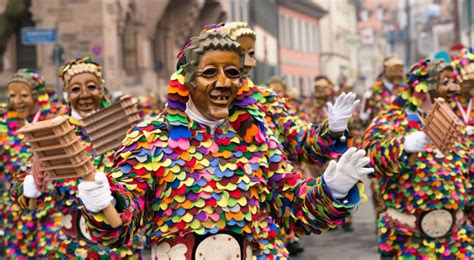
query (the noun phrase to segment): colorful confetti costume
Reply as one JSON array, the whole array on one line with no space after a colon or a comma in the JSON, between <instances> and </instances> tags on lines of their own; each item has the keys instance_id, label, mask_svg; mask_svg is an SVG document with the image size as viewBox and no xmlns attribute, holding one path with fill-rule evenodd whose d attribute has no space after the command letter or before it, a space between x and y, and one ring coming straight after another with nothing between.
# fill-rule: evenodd
<instances>
[{"instance_id":1,"label":"colorful confetti costume","mask_svg":"<svg viewBox=\"0 0 474 260\"><path fill-rule=\"evenodd\" d=\"M468 150L465 144L457 144L453 153L442 158L437 158L433 144L426 146L425 151L419 153L414 165L409 165L408 160L409 155L405 152L403 144L405 135L415 131L421 131L422 123L417 113L413 113L421 103L420 97L426 95L427 87L425 83L415 82L414 95L407 90L402 95L404 99L409 101L406 106L393 106L391 110L383 112L376 116L367 130L364 140L364 145L367 150L375 171L376 176L380 182L380 191L384 206L389 209L406 214L419 216L425 212L437 209L446 209L455 212L463 211L470 203L468 192L470 185L468 178ZM378 221L379 239L379 252L384 256L411 257L446 257L460 259L469 259L473 257L473 249L471 245L472 227L463 219L456 219L459 225L455 225L451 234L446 237L435 239L429 237L414 229L391 218L390 214L384 213ZM426 66L422 63L417 65L419 69L418 74L426 75ZM421 114L424 120L425 115Z\"/></svg>"},{"instance_id":2,"label":"colorful confetti costume","mask_svg":"<svg viewBox=\"0 0 474 260\"><path fill-rule=\"evenodd\" d=\"M470 145L470 149L469 154L471 158L471 161L474 162L474 97L458 96L455 100L450 103L451 107L456 114L466 125L466 131ZM471 49L463 49L460 56L454 59L452 63L453 67L456 69L458 77L463 80L472 80L472 72L468 73L468 75L463 75L463 69L468 69L472 68L474 60L474 54ZM469 215L473 224L474 222L474 208L472 205L467 211L468 217ZM470 165L471 180L474 182L474 163ZM474 196L474 188L471 192L471 196Z\"/></svg>"},{"instance_id":3,"label":"colorful confetti costume","mask_svg":"<svg viewBox=\"0 0 474 260\"><path fill-rule=\"evenodd\" d=\"M369 113L369 118L367 121L366 125L368 125L372 119L376 116L382 111L388 109L390 104L394 101L395 97L403 91L405 87L404 85L394 85L393 90L391 90L384 85L384 80L375 81L371 89L372 94L371 97L367 99L365 107L365 112Z\"/></svg>"},{"instance_id":4,"label":"colorful confetti costume","mask_svg":"<svg viewBox=\"0 0 474 260\"><path fill-rule=\"evenodd\" d=\"M266 120L268 125L273 131L284 148L285 154L291 162L294 167L293 172L302 176L306 176L306 172L310 169L311 174L318 176L322 175L327 161L340 156L347 148L347 141L332 140L329 136L327 125L327 111L322 113L324 106L314 110L312 116L314 116L317 112L319 116L315 122L321 122L321 125L309 123L310 119L303 113L299 114L297 109L285 98L280 96L269 87L262 85L254 85L250 79L247 80L253 98L257 99L257 104L265 115ZM293 241L298 240L294 233L292 232L283 236L284 243L286 240ZM279 239L275 232L273 239Z\"/></svg>"},{"instance_id":5,"label":"colorful confetti costume","mask_svg":"<svg viewBox=\"0 0 474 260\"><path fill-rule=\"evenodd\" d=\"M187 236L203 236L223 232L227 232L241 236L252 245L254 254L263 260L286 256L288 252L281 246L270 241L259 241L280 230L277 224L301 234L319 233L342 223L349 211L360 199L359 188L355 187L348 197L349 201L346 205L333 201L321 178L301 180L298 175L291 174L291 168L282 152L280 144L267 125L246 83L241 87L230 111L229 121L220 125L211 134L211 129L192 120L185 113L189 93L184 84L184 77L180 70L172 76L168 90L168 108L160 117L142 123L133 129L123 141L123 146L117 153L114 169L109 180L123 224L115 230L105 223L102 213L89 215L93 235L108 245L119 245L128 241L140 225L149 224L146 234L151 243L161 248ZM191 259L191 252L183 251L183 259ZM167 251L160 253L166 256Z\"/></svg>"},{"instance_id":6,"label":"colorful confetti costume","mask_svg":"<svg viewBox=\"0 0 474 260\"><path fill-rule=\"evenodd\" d=\"M346 133L346 141L334 140L329 136L329 132L327 120L327 112L323 108L313 109L311 113L304 113L311 116L311 118L302 117L295 113L292 113L292 107L286 99L277 95L271 88L264 86L254 86L250 80L247 80L252 97L257 100L257 105L264 114L267 123L283 146L289 160L296 163L303 162L307 162L320 165L325 163L331 159L338 158L342 153L346 151L348 146L351 142L352 138Z\"/></svg>"},{"instance_id":7,"label":"colorful confetti costume","mask_svg":"<svg viewBox=\"0 0 474 260\"><path fill-rule=\"evenodd\" d=\"M388 109L396 97L402 92L405 87L404 85L394 85L393 90L391 90L385 86L383 78L379 80L375 81L371 89L372 94L370 98L366 100L365 110L364 112L369 114L368 120L360 120L356 119L355 124L357 134L355 134L356 138L356 143L359 148L362 144L362 140L363 136L366 132L366 129L374 117L380 114L379 113ZM380 214L384 210L384 206L379 196L380 194L380 185L378 182L377 178L371 178L371 185L372 201L377 220Z\"/></svg>"},{"instance_id":8,"label":"colorful confetti costume","mask_svg":"<svg viewBox=\"0 0 474 260\"><path fill-rule=\"evenodd\" d=\"M468 156L469 154L471 162L469 165L469 169L471 181L472 185L474 185L474 133L471 131L474 130L474 98L469 98L460 96L456 98L456 101L451 102L451 106L453 110L466 125L467 126L466 130L470 126L470 130L466 132L467 138L467 142L469 149ZM469 206L466 212L472 223L474 223L474 204ZM474 189L471 189L470 195L474 198ZM468 112L470 108L470 113Z\"/></svg>"},{"instance_id":9,"label":"colorful confetti costume","mask_svg":"<svg viewBox=\"0 0 474 260\"><path fill-rule=\"evenodd\" d=\"M112 250L104 247L92 241L88 235L87 228L81 233L77 227L81 217L81 210L77 187L79 183L79 179L67 179L54 181L54 189L51 196L54 196L55 206L62 213L61 224L61 231L59 245L55 253L55 258L64 259L121 259L125 258L130 259L140 259L142 248L139 236L135 236L132 242L135 250L131 250L132 245L119 247ZM94 159L94 164L96 168L102 171L110 171L113 159L113 152L109 152L103 155L97 155L93 149L88 136L85 130L83 120L77 119L73 116L69 116L69 121L75 128L76 134L81 137L86 150ZM20 196L20 202L23 207L27 207L28 200L24 196ZM104 100L101 105L101 109L110 105L108 102ZM19 192L22 193L21 187Z\"/></svg>"},{"instance_id":10,"label":"colorful confetti costume","mask_svg":"<svg viewBox=\"0 0 474 260\"><path fill-rule=\"evenodd\" d=\"M19 205L15 199L17 195L16 183L22 183L26 173L29 172L31 165L31 154L26 146L21 143L24 137L23 135L17 134L17 130L21 128L22 124L21 120L15 111L9 110L3 117L0 123L0 155L1 161L0 166L1 180L5 186L1 198L1 217L5 234L5 240L6 254L7 258L19 259L30 258L51 258L58 245L58 236L60 220L60 213L54 208L53 199L48 193L40 196L42 203L38 203L37 209L33 211L25 210ZM61 113L61 104L49 101L51 100L50 93L38 94L39 116L37 121L51 119L56 115ZM29 121L33 120L36 114L29 117Z\"/></svg>"}]
</instances>

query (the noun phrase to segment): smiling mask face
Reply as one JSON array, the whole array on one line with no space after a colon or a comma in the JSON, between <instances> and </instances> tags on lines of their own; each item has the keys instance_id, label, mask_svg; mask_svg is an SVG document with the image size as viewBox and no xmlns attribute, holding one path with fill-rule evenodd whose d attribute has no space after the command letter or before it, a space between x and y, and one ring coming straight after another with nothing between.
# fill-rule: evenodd
<instances>
[{"instance_id":1,"label":"smiling mask face","mask_svg":"<svg viewBox=\"0 0 474 260\"><path fill-rule=\"evenodd\" d=\"M36 100L30 88L27 84L18 82L13 82L8 85L8 89L9 101L12 107L17 113L19 118L23 120L33 113L36 106Z\"/></svg>"},{"instance_id":2,"label":"smiling mask face","mask_svg":"<svg viewBox=\"0 0 474 260\"><path fill-rule=\"evenodd\" d=\"M99 108L101 100L104 96L103 89L98 78L94 74L88 73L84 73L73 76L68 83L66 90L68 94L68 99L70 103L72 108L76 111L83 117L85 117L90 114L96 112Z\"/></svg>"}]
</instances>

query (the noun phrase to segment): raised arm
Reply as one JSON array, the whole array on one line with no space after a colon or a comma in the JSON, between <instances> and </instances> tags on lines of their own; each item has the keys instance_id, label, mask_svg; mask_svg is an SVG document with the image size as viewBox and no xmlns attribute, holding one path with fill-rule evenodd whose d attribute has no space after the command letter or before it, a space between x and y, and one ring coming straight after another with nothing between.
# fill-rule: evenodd
<instances>
[{"instance_id":1,"label":"raised arm","mask_svg":"<svg viewBox=\"0 0 474 260\"><path fill-rule=\"evenodd\" d=\"M352 148L344 154L339 163L331 161L328 168L324 173L324 177L303 179L299 175L292 173L292 167L282 153L278 143L274 137L270 137L269 141L271 150L269 159L270 163L268 177L269 189L273 189L270 195L267 207L279 225L287 230L294 230L298 235L317 233L334 228L338 225L343 223L344 219L349 216L351 211L363 198L363 183L357 184L362 176L369 173L374 169L364 167L370 160L362 157L366 154L362 150L355 155L356 148Z\"/></svg>"},{"instance_id":2,"label":"raised arm","mask_svg":"<svg viewBox=\"0 0 474 260\"><path fill-rule=\"evenodd\" d=\"M259 102L260 109L264 112L267 121L286 151L291 161L318 163L322 164L341 155L347 148L352 143L353 139L346 130L348 125L341 130L345 137L341 139L341 134L331 133L327 118L322 118L320 124L312 123L290 112L289 105L283 97L279 96L271 89L265 86L253 86L257 89L253 95Z\"/></svg>"},{"instance_id":3,"label":"raised arm","mask_svg":"<svg viewBox=\"0 0 474 260\"><path fill-rule=\"evenodd\" d=\"M106 246L115 247L121 246L130 242L133 236L144 223L148 214L152 209L147 198L154 197L156 180L160 168L159 163L152 158L159 155L157 150L152 155L151 147L146 142L147 138L154 138L162 133L160 129L156 129L149 131L138 126L131 130L125 138L120 149L116 153L113 171L108 175L106 180L101 180L100 173L98 175L95 182L82 181L79 185L79 196L84 205L84 212L89 222L88 224L92 231L91 233L94 239ZM104 202L110 199L115 201L115 207L119 214L123 224L116 228L111 227L105 220L103 213L97 213L109 205ZM102 194L110 191L108 197ZM104 192L99 192L99 190L104 190Z\"/></svg>"}]
</instances>

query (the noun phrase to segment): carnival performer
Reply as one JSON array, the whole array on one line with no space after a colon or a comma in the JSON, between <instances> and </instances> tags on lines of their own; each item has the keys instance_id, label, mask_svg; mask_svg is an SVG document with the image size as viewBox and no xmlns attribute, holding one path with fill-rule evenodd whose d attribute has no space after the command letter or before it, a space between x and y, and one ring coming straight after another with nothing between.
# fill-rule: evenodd
<instances>
[{"instance_id":1,"label":"carnival performer","mask_svg":"<svg viewBox=\"0 0 474 260\"><path fill-rule=\"evenodd\" d=\"M343 93L337 98L334 103L327 107L328 113L324 118L318 118L316 122L306 121L292 113L287 101L283 96L279 95L270 88L263 85L254 85L250 77L250 71L256 66L255 51L256 33L244 22L232 22L216 25L212 25L202 31L209 32L214 31L227 33L233 39L239 43L244 53L244 62L242 74L247 83L254 99L258 100L257 104L265 114L265 118L270 127L274 131L285 150L287 157L293 162L301 162L317 164L322 164L341 155L347 148L351 146L353 138L347 130L349 121L354 110L358 103L355 99L355 94L351 93Z\"/></svg>"},{"instance_id":2,"label":"carnival performer","mask_svg":"<svg viewBox=\"0 0 474 260\"><path fill-rule=\"evenodd\" d=\"M79 181L75 179L66 179L53 181L54 189L48 192L54 197L56 211L61 212L61 239L55 253L55 258L62 259L121 259L126 258L139 259L141 254L141 242L138 235L129 243L113 249L104 247L93 241L85 224L85 219L81 213L77 187ZM102 67L87 57L79 57L68 62L60 69L60 77L64 83L63 94L69 109L69 121L75 128L76 135L80 136L87 152L94 158L94 166L102 171L109 171L112 165L113 157L113 150L102 155L97 155L84 128L83 118L97 111L110 105L104 93L104 79L102 75ZM22 206L28 207L30 198L41 198L42 192L38 189L32 176L27 176L19 189L21 194L19 199ZM40 166L35 163L32 171L39 170Z\"/></svg>"},{"instance_id":3,"label":"carnival performer","mask_svg":"<svg viewBox=\"0 0 474 260\"><path fill-rule=\"evenodd\" d=\"M472 228L470 223L466 221L463 210L471 203L468 193L470 185L468 174L469 163L467 145L463 142L456 143L452 153L444 155L437 150L425 133L421 130L431 103L431 93L449 100L450 96L443 94L454 91L459 88L454 79L452 67L442 61L422 60L411 68L408 74L408 86L390 109L376 116L369 127L365 136L364 144L375 170L375 174L381 183L380 190L383 203L386 208L378 222L379 240L379 251L382 257L440 258L473 259L473 249L470 244L472 239ZM416 160L412 163L408 159L412 154L416 154Z\"/></svg>"},{"instance_id":4,"label":"carnival performer","mask_svg":"<svg viewBox=\"0 0 474 260\"><path fill-rule=\"evenodd\" d=\"M472 162L474 162L474 109L473 110L474 102L474 54L471 49L463 49L460 56L453 60L453 65L457 72L457 77L461 85L460 93L453 98L453 102L450 103L453 110L466 125L466 132L470 147L469 154ZM466 211L473 224L474 222L474 207L470 206ZM472 183L474 183L474 163L471 166L470 171ZM471 191L471 196L474 197L474 188Z\"/></svg>"},{"instance_id":5,"label":"carnival performer","mask_svg":"<svg viewBox=\"0 0 474 260\"><path fill-rule=\"evenodd\" d=\"M265 113L265 118L269 126L274 132L282 144L287 156L296 167L295 171L301 173L301 169L298 165L306 164L316 167L311 173L321 175L323 167L317 168L321 165L325 165L330 159L334 159L341 155L353 142L353 138L347 130L349 121L358 102L353 94L341 94L335 101L334 105L326 107L327 103L322 104L319 110L311 111L310 115L318 115L322 117L314 117L307 121L298 115L290 112L294 110L284 97L265 85L254 85L250 78L250 71L256 66L255 51L256 33L244 22L232 22L216 25L211 25L204 29L203 32L218 31L223 31L240 44L244 54L243 76L250 88L252 95L258 102L259 109ZM261 241L265 242L275 240L280 240L279 229L269 225L269 232L263 232ZM283 93L286 89L286 85L273 84L276 89ZM350 220L343 225L351 229ZM273 244L284 244L279 241ZM323 115L321 111L327 111Z\"/></svg>"},{"instance_id":6,"label":"carnival performer","mask_svg":"<svg viewBox=\"0 0 474 260\"><path fill-rule=\"evenodd\" d=\"M404 75L404 64L398 57L387 57L384 61L382 72L374 83L370 90L364 93L361 107L360 116L361 120L366 122L367 126L373 118L378 115L379 112L385 110L402 91L406 85Z\"/></svg>"},{"instance_id":7,"label":"carnival performer","mask_svg":"<svg viewBox=\"0 0 474 260\"><path fill-rule=\"evenodd\" d=\"M36 210L30 211L22 209L15 199L16 193L16 183L23 181L24 174L30 171L32 154L28 150L27 144L21 142L25 136L16 133L23 125L52 118L56 115L62 113L60 103L51 102L54 93L48 92L42 75L31 69L19 69L11 78L8 83L8 107L7 112L3 114L0 123L0 179L4 186L0 203L1 211L1 218L3 223L5 252L7 259L51 258L58 245L58 234L60 222L60 216L53 204L53 198L47 194L41 197L43 203L38 203Z\"/></svg>"},{"instance_id":8,"label":"carnival performer","mask_svg":"<svg viewBox=\"0 0 474 260\"><path fill-rule=\"evenodd\" d=\"M301 119L305 118L306 119L304 115L300 115L298 110L300 107L299 103L300 101L299 93L296 88L288 88L286 84L282 78L277 76L272 76L268 81L268 86L280 97L285 97L284 101L289 110L289 113L300 117ZM282 230L282 239L289 253L289 256L296 256L304 252L304 247L301 245L300 240L295 234L294 232L286 233L285 230ZM304 177L308 177L307 175L308 170L306 165L301 162L293 162L292 164L294 173L299 174Z\"/></svg>"},{"instance_id":9,"label":"carnival performer","mask_svg":"<svg viewBox=\"0 0 474 260\"><path fill-rule=\"evenodd\" d=\"M276 76L272 76L268 81L268 86L278 95L286 98L288 93L288 88L286 84L281 77Z\"/></svg>"},{"instance_id":10,"label":"carnival performer","mask_svg":"<svg viewBox=\"0 0 474 260\"><path fill-rule=\"evenodd\" d=\"M361 146L361 141L367 127L375 116L376 116L382 111L387 110L392 103L405 87L404 66L403 62L398 57L385 57L383 65L383 70L377 78L370 90L364 93L361 104L359 114L359 119L354 123L360 132L360 136L356 134L356 144ZM375 214L376 221L384 210L384 207L379 196L380 184L378 183L376 178L371 178L371 196Z\"/></svg>"},{"instance_id":11,"label":"carnival performer","mask_svg":"<svg viewBox=\"0 0 474 260\"><path fill-rule=\"evenodd\" d=\"M168 107L160 117L143 123L131 130L123 142L123 146L117 153L114 169L107 179L103 173L97 172L95 182L81 181L78 188L81 200L85 206L93 236L107 245L116 246L127 242L140 226L149 225L146 235L152 241L152 257L183 258L245 259L253 255L261 258L284 257L287 252L265 251L258 239L259 234L267 223L260 221L270 219L285 228L303 234L318 233L340 224L360 200L359 179L374 170L364 166L368 161L363 152L351 147L338 162L331 162L323 178L304 180L293 174L279 143L249 92L249 88L241 78L243 55L238 43L222 33L209 32L192 39L183 52L186 62L171 78L168 90ZM115 199L115 207L120 214L123 224L115 228L107 224L100 212Z\"/></svg>"},{"instance_id":12,"label":"carnival performer","mask_svg":"<svg viewBox=\"0 0 474 260\"><path fill-rule=\"evenodd\" d=\"M331 101L335 95L334 85L328 77L324 75L315 76L313 90L313 95L304 100L303 108L306 114L311 117L314 122L320 122L328 117L328 113L327 109L326 104Z\"/></svg>"}]
</instances>

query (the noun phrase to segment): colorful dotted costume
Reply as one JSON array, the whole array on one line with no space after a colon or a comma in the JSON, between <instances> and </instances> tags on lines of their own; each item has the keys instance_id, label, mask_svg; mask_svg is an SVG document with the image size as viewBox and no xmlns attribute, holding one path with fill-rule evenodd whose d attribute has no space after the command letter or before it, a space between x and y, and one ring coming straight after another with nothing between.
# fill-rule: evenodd
<instances>
[{"instance_id":1,"label":"colorful dotted costume","mask_svg":"<svg viewBox=\"0 0 474 260\"><path fill-rule=\"evenodd\" d=\"M380 80L375 81L371 89L372 94L370 98L368 98L366 104L364 113L365 112L369 113L369 119L367 124L376 116L382 111L388 110L389 106L394 100L407 86L401 85L395 85L393 90L391 90L384 85L384 80L380 79Z\"/></svg>"},{"instance_id":2,"label":"colorful dotted costume","mask_svg":"<svg viewBox=\"0 0 474 260\"><path fill-rule=\"evenodd\" d=\"M129 132L117 154L115 165L109 180L123 224L115 229L107 225L102 214L88 214L93 236L112 246L127 242L141 225L148 224L146 235L153 245L161 246L183 238L195 237L225 232L240 236L251 245L253 251L261 260L287 256L287 252L274 236L278 236L279 227L293 230L299 234L319 233L342 223L349 211L360 199L359 188L353 189L348 203L344 204L333 201L321 178L303 180L297 175L293 174L277 138L269 128L248 85L244 83L230 109L229 119L211 132L208 127L190 119L185 112L189 92L185 85L185 74L181 69L172 75L168 89L168 107L163 114L156 118L142 123ZM216 39L228 39L225 34L211 33ZM183 259L191 259L191 252L184 251ZM224 48L217 44L213 48Z\"/></svg>"},{"instance_id":3,"label":"colorful dotted costume","mask_svg":"<svg viewBox=\"0 0 474 260\"><path fill-rule=\"evenodd\" d=\"M248 78L249 92L252 93L252 97L257 100L256 104L264 114L266 121L285 149L286 155L291 162L307 162L315 164L322 164L331 159L337 158L346 150L352 139L345 133L347 137L346 141L334 140L329 136L329 132L327 120L327 113L320 113L325 109L314 109L315 114L317 112L318 116L311 120L318 123L311 123L298 115L291 112L292 108L286 99L277 95L273 90L268 87L260 85L254 85Z\"/></svg>"},{"instance_id":4,"label":"colorful dotted costume","mask_svg":"<svg viewBox=\"0 0 474 260\"><path fill-rule=\"evenodd\" d=\"M114 249L106 248L92 241L88 236L87 231L81 232L78 226L81 220L81 210L77 187L79 183L79 179L66 179L52 182L54 189L50 191L50 195L54 200L54 205L57 211L61 213L61 231L57 233L60 238L59 245L55 251L55 258L62 259L116 259L131 258L136 259L140 258L141 252L141 242L138 236L132 241L135 251L131 250L132 244L127 245ZM113 151L107 153L103 155L97 155L93 148L84 126L83 121L79 118L75 118L69 111L69 121L75 128L75 133L80 136L85 149L94 159L94 164L96 168L102 171L110 171L113 159ZM91 73L103 80L101 67L89 58L87 57L73 60L66 64L61 71L61 79L71 69L79 71L81 66L86 65L80 73ZM24 196L20 196L20 202L24 208L28 206L28 201ZM104 98L101 102L100 109L106 108L111 104ZM19 192L22 195L22 186Z\"/></svg>"},{"instance_id":5,"label":"colorful dotted costume","mask_svg":"<svg viewBox=\"0 0 474 260\"><path fill-rule=\"evenodd\" d=\"M387 210L378 221L379 238L379 252L384 256L427 258L428 257L446 257L460 259L469 259L473 257L473 249L470 244L472 239L472 227L463 219L457 219L450 235L440 238L431 238L412 228L392 218L387 212L390 210L419 217L426 212L437 209L445 209L458 213L471 203L468 192L470 188L468 164L469 162L467 146L463 143L456 144L453 153L440 158L435 151L435 147L431 144L426 147L424 152L420 152L414 164L410 164L403 145L405 135L415 131L421 131L422 121L426 118L423 113L414 113L425 97L428 90L426 80L429 60L423 60L410 69L408 81L410 87L405 90L400 97L404 102L397 103L406 106L394 106L389 110L377 115L367 130L364 141L364 145L375 169L375 173L380 183L380 191L383 203Z\"/></svg>"},{"instance_id":6,"label":"colorful dotted costume","mask_svg":"<svg viewBox=\"0 0 474 260\"><path fill-rule=\"evenodd\" d=\"M474 96L458 96L451 104L452 109L458 116L466 125L466 133L468 136L470 147L469 153L472 162L474 162ZM471 49L465 49L461 51L461 56L453 60L453 66L456 70L458 74L456 75L462 80L474 80L471 73L468 78L463 78L466 76L462 74L461 69L468 67L472 67L474 60L474 54ZM474 221L474 207L471 206L467 211L470 216L471 221ZM472 163L470 165L471 180L474 180L474 163ZM474 188L471 192L471 196L474 196Z\"/></svg>"},{"instance_id":7,"label":"colorful dotted costume","mask_svg":"<svg viewBox=\"0 0 474 260\"><path fill-rule=\"evenodd\" d=\"M37 209L33 211L24 210L16 201L17 192L16 185L22 183L26 173L30 172L32 154L28 152L28 148L22 141L25 136L16 133L24 123L13 109L8 109L1 119L0 126L0 174L1 182L5 185L0 199L1 211L1 217L5 233L4 240L7 258L51 258L57 247L60 218L59 212L54 208L53 198L47 194L41 196L42 203L38 203ZM54 93L47 91L42 75L31 69L20 69L14 76L10 82L19 82L29 85L33 94L37 99L38 110L28 118L28 122L45 120L50 119L63 112L60 103L51 102Z\"/></svg>"}]
</instances>

